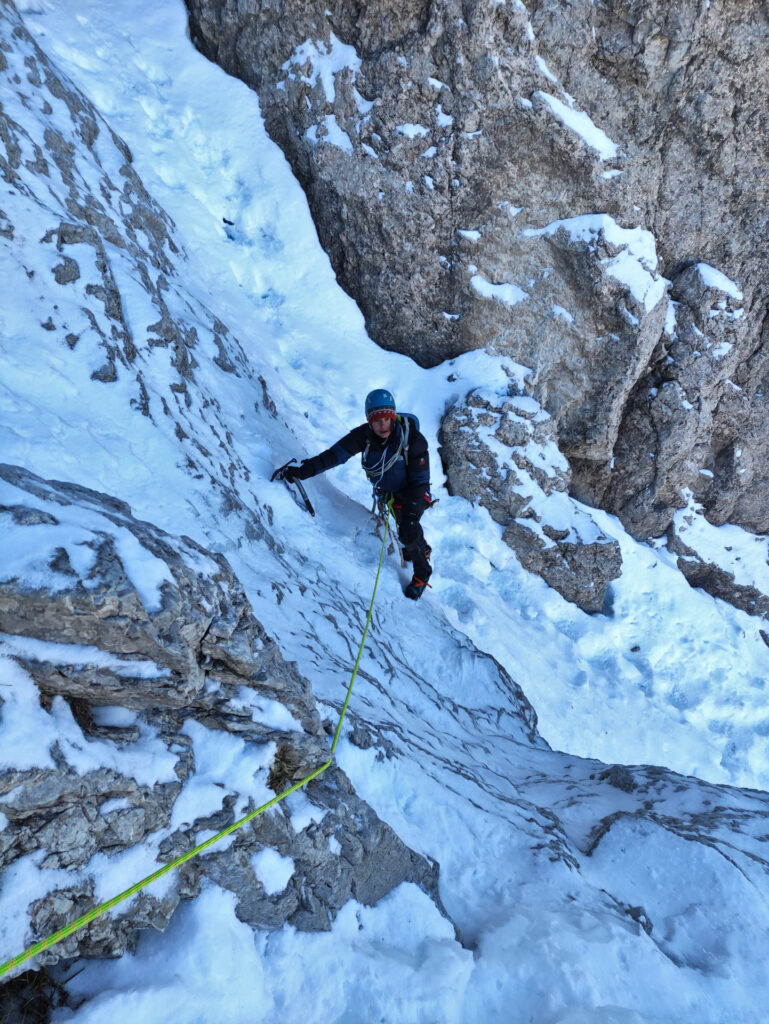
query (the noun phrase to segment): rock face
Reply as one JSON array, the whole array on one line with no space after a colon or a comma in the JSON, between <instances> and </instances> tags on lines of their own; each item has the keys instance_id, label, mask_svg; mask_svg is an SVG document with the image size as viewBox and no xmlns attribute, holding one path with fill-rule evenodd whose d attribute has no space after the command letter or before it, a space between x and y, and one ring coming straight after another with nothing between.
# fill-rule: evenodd
<instances>
[{"instance_id":1,"label":"rock face","mask_svg":"<svg viewBox=\"0 0 769 1024\"><path fill-rule=\"evenodd\" d=\"M618 544L604 535L587 512L569 498L570 470L566 460L557 449L554 422L531 397L522 393L522 380L510 384L511 395L503 396L477 391L471 392L463 403L453 406L445 416L440 433L441 455L452 492L479 502L504 529L503 539L514 549L523 567L540 576L566 598L590 613L602 610L609 582L621 573L621 557Z\"/></svg>"},{"instance_id":2,"label":"rock face","mask_svg":"<svg viewBox=\"0 0 769 1024\"><path fill-rule=\"evenodd\" d=\"M4 746L0 774L0 868L25 881L16 900L14 935L19 948L50 933L261 804L326 761L329 745L309 687L261 628L224 557L134 519L125 503L78 486L44 481L17 467L0 466L0 516L5 544L0 574L0 654L8 670L0 699L8 736L28 736L28 743ZM132 945L140 928L164 928L181 899L196 895L205 876L237 894L237 915L254 927L275 929L287 921L304 930L328 929L338 909L350 898L372 904L403 881L416 881L437 900L437 866L414 853L358 798L344 774L332 765L314 784L240 830L111 913L40 955L43 964L78 955L116 956Z\"/></svg>"},{"instance_id":3,"label":"rock face","mask_svg":"<svg viewBox=\"0 0 769 1024\"><path fill-rule=\"evenodd\" d=\"M691 492L703 504L712 523L734 522L753 532L765 532L769 526L766 499L767 476L762 441L767 432L765 392L767 373L762 341L752 352L741 291L707 264L690 265L674 277L665 329L651 364L630 393L615 448L613 471L605 483L596 467L583 462L574 468L581 473L580 491L585 500L616 510L631 533L641 537L662 534L671 522L671 511L685 504L684 492Z\"/></svg>"},{"instance_id":4,"label":"rock face","mask_svg":"<svg viewBox=\"0 0 769 1024\"><path fill-rule=\"evenodd\" d=\"M561 449L571 461L573 494L617 513L637 538L664 534L686 486L701 497L711 519L766 531L769 483L758 446L769 425L764 396L767 303L765 247L769 186L765 157L769 87L769 26L765 4L683 2L673 9L658 0L563 5L553 0L463 5L459 0L327 4L308 0L246 5L219 0L188 0L193 37L205 54L258 90L267 125L305 187L320 235L342 284L361 306L373 338L429 366L478 346L506 353L533 369L536 397L555 420ZM698 474L703 467L713 473L707 488ZM667 279L675 305L667 307Z\"/></svg>"}]
</instances>

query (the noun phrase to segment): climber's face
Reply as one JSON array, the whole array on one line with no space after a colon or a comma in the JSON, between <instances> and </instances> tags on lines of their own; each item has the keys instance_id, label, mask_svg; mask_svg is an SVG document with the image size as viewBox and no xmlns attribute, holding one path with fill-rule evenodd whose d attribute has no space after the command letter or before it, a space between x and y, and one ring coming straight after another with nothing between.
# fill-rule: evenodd
<instances>
[{"instance_id":1,"label":"climber's face","mask_svg":"<svg viewBox=\"0 0 769 1024\"><path fill-rule=\"evenodd\" d=\"M378 417L372 420L370 425L375 434L382 439L388 438L392 432L394 420L388 416L389 417Z\"/></svg>"}]
</instances>

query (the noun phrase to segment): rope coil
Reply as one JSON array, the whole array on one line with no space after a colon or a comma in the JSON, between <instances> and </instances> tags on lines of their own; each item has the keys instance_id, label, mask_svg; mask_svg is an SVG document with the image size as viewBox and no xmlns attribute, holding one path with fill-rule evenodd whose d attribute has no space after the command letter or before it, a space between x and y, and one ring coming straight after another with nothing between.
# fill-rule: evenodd
<instances>
[{"instance_id":1,"label":"rope coil","mask_svg":"<svg viewBox=\"0 0 769 1024\"><path fill-rule=\"evenodd\" d=\"M319 776L331 766L358 670L370 624L386 546L392 501L387 503L383 540L375 579L365 625L351 676L331 746L329 759L303 779L219 832L168 863L119 894L92 908L74 921L34 944L21 953L0 965L0 978L79 930L165 875L208 849Z\"/></svg>"}]
</instances>

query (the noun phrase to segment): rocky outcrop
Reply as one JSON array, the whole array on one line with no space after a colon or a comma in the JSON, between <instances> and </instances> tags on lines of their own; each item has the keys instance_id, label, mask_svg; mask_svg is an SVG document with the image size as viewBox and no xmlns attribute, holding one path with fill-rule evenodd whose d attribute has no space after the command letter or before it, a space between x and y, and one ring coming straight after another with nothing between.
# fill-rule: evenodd
<instances>
[{"instance_id":1,"label":"rocky outcrop","mask_svg":"<svg viewBox=\"0 0 769 1024\"><path fill-rule=\"evenodd\" d=\"M769 526L766 499L767 474L761 439L769 427L764 393L767 370L761 348L746 361L749 334L741 290L712 267L702 263L688 266L673 278L670 304L662 337L650 364L630 394L623 415L608 483L597 467L581 461L575 468L580 474L579 494L587 501L617 511L629 531L639 537L658 536L667 529L676 510L685 504L684 492L692 492L707 510L708 518L715 523L735 522L754 532L765 532Z\"/></svg>"},{"instance_id":2,"label":"rocky outcrop","mask_svg":"<svg viewBox=\"0 0 769 1024\"><path fill-rule=\"evenodd\" d=\"M769 618L769 542L765 536L755 535L734 526L715 527L705 517L702 507L689 492L687 507L677 512L668 531L668 549L677 555L677 565L691 585L733 605L749 614Z\"/></svg>"},{"instance_id":3,"label":"rocky outcrop","mask_svg":"<svg viewBox=\"0 0 769 1024\"><path fill-rule=\"evenodd\" d=\"M256 7L216 0L188 0L193 37L205 54L258 90L266 122L305 187L318 229L341 283L360 305L373 338L429 366L477 346L503 352L533 369L535 395L557 424L561 449L570 458L574 496L616 512L636 537L661 536L703 466L714 474L709 489L699 492L711 518L765 531L768 481L757 450L768 425L763 393L767 304L765 245L769 188L763 155L769 92L767 10L757 1L711 5L689 0L673 10L657 0L562 5L555 0L478 4L416 2L325 5L314 0L286 0ZM700 264L716 269L738 301L704 327L691 269ZM663 273L672 283L676 325L663 334L666 307Z\"/></svg>"},{"instance_id":4,"label":"rocky outcrop","mask_svg":"<svg viewBox=\"0 0 769 1024\"><path fill-rule=\"evenodd\" d=\"M749 614L769 617L769 596L761 592L751 584L741 584L737 582L734 574L713 563L699 557L695 550L686 546L677 539L673 539L669 546L679 556L677 564L692 587L700 589L745 611Z\"/></svg>"},{"instance_id":5,"label":"rocky outcrop","mask_svg":"<svg viewBox=\"0 0 769 1024\"><path fill-rule=\"evenodd\" d=\"M125 503L75 485L44 481L17 467L0 466L0 516L5 544L0 570L0 656L8 668L0 694L5 732L0 779L0 864L9 877L24 878L13 907L17 948L3 949L3 960L156 869L304 777L328 759L329 743L309 686L264 632L224 557L135 519ZM333 766L291 801L260 817L111 913L40 955L42 964L73 956L117 956L132 945L140 928L164 928L181 899L196 895L205 877L235 892L239 917L256 928L275 929L287 922L306 930L328 929L338 909L350 898L372 904L404 880L420 883L437 900L437 866L414 853L357 796L343 773Z\"/></svg>"},{"instance_id":6,"label":"rocky outcrop","mask_svg":"<svg viewBox=\"0 0 769 1024\"><path fill-rule=\"evenodd\" d=\"M617 542L605 536L585 509L568 497L570 474L568 463L558 450L554 422L533 398L521 393L523 381L511 381L509 396L477 391L469 393L464 402L452 407L444 418L440 434L441 454L451 490L487 508L494 520L505 527L503 538L515 551L523 567L541 577L567 599L590 613L602 610L610 581L620 575L621 557Z\"/></svg>"}]
</instances>

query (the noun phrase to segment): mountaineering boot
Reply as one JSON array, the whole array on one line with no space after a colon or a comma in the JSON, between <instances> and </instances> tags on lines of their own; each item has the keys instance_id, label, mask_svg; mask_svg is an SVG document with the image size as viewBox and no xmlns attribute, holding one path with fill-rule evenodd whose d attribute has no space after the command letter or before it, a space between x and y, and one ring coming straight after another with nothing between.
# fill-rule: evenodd
<instances>
[{"instance_id":1,"label":"mountaineering boot","mask_svg":"<svg viewBox=\"0 0 769 1024\"><path fill-rule=\"evenodd\" d=\"M420 579L414 574L411 581L406 587L404 591L405 596L413 600L418 600L429 585L427 582Z\"/></svg>"}]
</instances>

